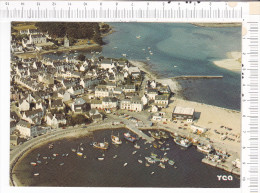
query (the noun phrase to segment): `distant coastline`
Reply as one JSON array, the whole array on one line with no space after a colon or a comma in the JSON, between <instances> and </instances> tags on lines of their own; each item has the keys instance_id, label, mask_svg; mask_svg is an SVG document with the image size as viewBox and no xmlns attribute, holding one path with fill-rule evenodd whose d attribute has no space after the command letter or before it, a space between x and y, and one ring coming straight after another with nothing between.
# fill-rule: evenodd
<instances>
[{"instance_id":1,"label":"distant coastline","mask_svg":"<svg viewBox=\"0 0 260 193\"><path fill-rule=\"evenodd\" d=\"M192 25L202 27L240 27L243 25L240 23L191 23Z\"/></svg>"}]
</instances>

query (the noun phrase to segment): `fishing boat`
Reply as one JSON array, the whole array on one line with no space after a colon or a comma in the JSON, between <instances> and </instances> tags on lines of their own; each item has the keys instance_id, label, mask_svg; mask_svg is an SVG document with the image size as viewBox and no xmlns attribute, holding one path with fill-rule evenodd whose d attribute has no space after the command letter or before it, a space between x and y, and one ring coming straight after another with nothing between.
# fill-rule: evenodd
<instances>
[{"instance_id":1,"label":"fishing boat","mask_svg":"<svg viewBox=\"0 0 260 193\"><path fill-rule=\"evenodd\" d=\"M114 155L113 157L114 159L117 158L117 155Z\"/></svg>"},{"instance_id":2,"label":"fishing boat","mask_svg":"<svg viewBox=\"0 0 260 193\"><path fill-rule=\"evenodd\" d=\"M112 143L117 145L122 144L122 142L118 136L111 135L111 137Z\"/></svg>"},{"instance_id":3,"label":"fishing boat","mask_svg":"<svg viewBox=\"0 0 260 193\"><path fill-rule=\"evenodd\" d=\"M80 150L83 151L85 149L82 147L80 147Z\"/></svg>"},{"instance_id":4,"label":"fishing boat","mask_svg":"<svg viewBox=\"0 0 260 193\"><path fill-rule=\"evenodd\" d=\"M138 39L142 38L141 37L140 35L135 37Z\"/></svg>"},{"instance_id":5,"label":"fishing boat","mask_svg":"<svg viewBox=\"0 0 260 193\"><path fill-rule=\"evenodd\" d=\"M65 164L63 163L58 164L61 166L62 166Z\"/></svg>"},{"instance_id":6,"label":"fishing boat","mask_svg":"<svg viewBox=\"0 0 260 193\"><path fill-rule=\"evenodd\" d=\"M136 149L140 149L140 146L136 143L134 146Z\"/></svg>"},{"instance_id":7,"label":"fishing boat","mask_svg":"<svg viewBox=\"0 0 260 193\"><path fill-rule=\"evenodd\" d=\"M85 155L82 157L85 159L88 157Z\"/></svg>"},{"instance_id":8,"label":"fishing boat","mask_svg":"<svg viewBox=\"0 0 260 193\"><path fill-rule=\"evenodd\" d=\"M145 166L148 167L151 165L147 163L146 164L145 162Z\"/></svg>"},{"instance_id":9,"label":"fishing boat","mask_svg":"<svg viewBox=\"0 0 260 193\"><path fill-rule=\"evenodd\" d=\"M151 176L152 175L156 172L151 172Z\"/></svg>"},{"instance_id":10,"label":"fishing boat","mask_svg":"<svg viewBox=\"0 0 260 193\"><path fill-rule=\"evenodd\" d=\"M191 146L191 142L189 142L189 140L181 138L182 139L176 139L178 138L174 139L174 141L176 144L181 146L187 148Z\"/></svg>"},{"instance_id":11,"label":"fishing boat","mask_svg":"<svg viewBox=\"0 0 260 193\"><path fill-rule=\"evenodd\" d=\"M168 164L172 166L176 163L172 160L168 160Z\"/></svg>"},{"instance_id":12,"label":"fishing boat","mask_svg":"<svg viewBox=\"0 0 260 193\"><path fill-rule=\"evenodd\" d=\"M76 152L76 149L72 148L72 150L71 148L72 152Z\"/></svg>"},{"instance_id":13,"label":"fishing boat","mask_svg":"<svg viewBox=\"0 0 260 193\"><path fill-rule=\"evenodd\" d=\"M41 174L37 173L34 173L34 176L39 176Z\"/></svg>"},{"instance_id":14,"label":"fishing boat","mask_svg":"<svg viewBox=\"0 0 260 193\"><path fill-rule=\"evenodd\" d=\"M155 139L159 139L157 140L161 139L161 136L156 132L151 132L151 136Z\"/></svg>"},{"instance_id":15,"label":"fishing boat","mask_svg":"<svg viewBox=\"0 0 260 193\"><path fill-rule=\"evenodd\" d=\"M123 57L127 57L127 54L122 54Z\"/></svg>"},{"instance_id":16,"label":"fishing boat","mask_svg":"<svg viewBox=\"0 0 260 193\"><path fill-rule=\"evenodd\" d=\"M127 166L127 163L124 163L123 167L124 165L124 167Z\"/></svg>"},{"instance_id":17,"label":"fishing boat","mask_svg":"<svg viewBox=\"0 0 260 193\"><path fill-rule=\"evenodd\" d=\"M47 159L49 157L43 157L43 159Z\"/></svg>"},{"instance_id":18,"label":"fishing boat","mask_svg":"<svg viewBox=\"0 0 260 193\"><path fill-rule=\"evenodd\" d=\"M104 157L99 157L98 159L99 161L103 161L104 159Z\"/></svg>"},{"instance_id":19,"label":"fishing boat","mask_svg":"<svg viewBox=\"0 0 260 193\"><path fill-rule=\"evenodd\" d=\"M107 150L109 146L109 143L107 142L97 143L99 142L93 142L93 147L100 149Z\"/></svg>"},{"instance_id":20,"label":"fishing boat","mask_svg":"<svg viewBox=\"0 0 260 193\"><path fill-rule=\"evenodd\" d=\"M205 146L207 145L198 144L197 147L198 150L204 153L208 153L207 154L211 152L212 151L212 147L209 145Z\"/></svg>"},{"instance_id":21,"label":"fishing boat","mask_svg":"<svg viewBox=\"0 0 260 193\"><path fill-rule=\"evenodd\" d=\"M36 166L38 164L35 162L31 162L29 163L33 166Z\"/></svg>"},{"instance_id":22,"label":"fishing boat","mask_svg":"<svg viewBox=\"0 0 260 193\"><path fill-rule=\"evenodd\" d=\"M158 165L158 166L164 169L165 169L165 165L161 163Z\"/></svg>"},{"instance_id":23,"label":"fishing boat","mask_svg":"<svg viewBox=\"0 0 260 193\"><path fill-rule=\"evenodd\" d=\"M53 156L56 157L60 154L54 153Z\"/></svg>"},{"instance_id":24,"label":"fishing boat","mask_svg":"<svg viewBox=\"0 0 260 193\"><path fill-rule=\"evenodd\" d=\"M138 139L135 137L130 135L129 131L128 133L124 133L124 138L131 142L134 142Z\"/></svg>"},{"instance_id":25,"label":"fishing boat","mask_svg":"<svg viewBox=\"0 0 260 193\"><path fill-rule=\"evenodd\" d=\"M168 139L169 137L166 132L162 131L159 131L159 133L160 137L164 139Z\"/></svg>"},{"instance_id":26,"label":"fishing boat","mask_svg":"<svg viewBox=\"0 0 260 193\"><path fill-rule=\"evenodd\" d=\"M144 162L142 160L138 160L138 162L142 164Z\"/></svg>"}]
</instances>

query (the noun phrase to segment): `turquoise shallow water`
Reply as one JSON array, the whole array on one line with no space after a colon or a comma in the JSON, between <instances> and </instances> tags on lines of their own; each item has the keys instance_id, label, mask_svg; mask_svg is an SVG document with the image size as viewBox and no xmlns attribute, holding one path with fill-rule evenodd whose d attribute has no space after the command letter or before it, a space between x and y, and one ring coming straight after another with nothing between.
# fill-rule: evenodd
<instances>
[{"instance_id":1,"label":"turquoise shallow water","mask_svg":"<svg viewBox=\"0 0 260 193\"><path fill-rule=\"evenodd\" d=\"M109 57L120 58L123 54L127 54L128 59L144 61L148 62L151 69L163 77L171 77L179 75L223 75L224 79L212 80L203 80L179 81L183 88L183 94L185 98L195 101L232 109L240 110L240 96L241 90L240 86L241 82L240 77L240 73L229 71L215 66L212 61L226 58L226 52L235 51L241 51L241 27L212 28L208 27L198 27L191 24L171 23L110 23L115 32L103 38L107 45L103 45L102 56ZM48 53L47 57L62 58L62 55L59 56ZM142 36L139 39L135 36ZM146 58L149 57L149 62ZM88 56L90 54L84 53ZM151 56L150 51L153 53Z\"/></svg>"}]
</instances>

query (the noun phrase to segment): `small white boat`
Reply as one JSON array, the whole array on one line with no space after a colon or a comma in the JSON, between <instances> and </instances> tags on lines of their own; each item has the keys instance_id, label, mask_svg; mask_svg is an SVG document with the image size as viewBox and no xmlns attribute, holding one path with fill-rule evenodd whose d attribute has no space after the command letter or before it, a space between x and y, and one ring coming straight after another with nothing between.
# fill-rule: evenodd
<instances>
[{"instance_id":1,"label":"small white boat","mask_svg":"<svg viewBox=\"0 0 260 193\"><path fill-rule=\"evenodd\" d=\"M122 56L127 57L127 54L122 54Z\"/></svg>"},{"instance_id":2,"label":"small white boat","mask_svg":"<svg viewBox=\"0 0 260 193\"><path fill-rule=\"evenodd\" d=\"M147 163L146 162L145 166L148 167L151 165Z\"/></svg>"},{"instance_id":3,"label":"small white boat","mask_svg":"<svg viewBox=\"0 0 260 193\"><path fill-rule=\"evenodd\" d=\"M117 155L114 155L113 157L114 159L117 158Z\"/></svg>"},{"instance_id":4,"label":"small white boat","mask_svg":"<svg viewBox=\"0 0 260 193\"><path fill-rule=\"evenodd\" d=\"M65 163L60 163L60 166L63 166L64 164Z\"/></svg>"},{"instance_id":5,"label":"small white boat","mask_svg":"<svg viewBox=\"0 0 260 193\"><path fill-rule=\"evenodd\" d=\"M85 159L88 157L85 155L82 157Z\"/></svg>"},{"instance_id":6,"label":"small white boat","mask_svg":"<svg viewBox=\"0 0 260 193\"><path fill-rule=\"evenodd\" d=\"M140 146L136 143L134 146L136 149L140 149Z\"/></svg>"},{"instance_id":7,"label":"small white boat","mask_svg":"<svg viewBox=\"0 0 260 193\"><path fill-rule=\"evenodd\" d=\"M76 149L72 148L72 150L71 148L72 152L76 152Z\"/></svg>"},{"instance_id":8,"label":"small white boat","mask_svg":"<svg viewBox=\"0 0 260 193\"><path fill-rule=\"evenodd\" d=\"M141 37L140 35L135 37L138 39L142 38Z\"/></svg>"},{"instance_id":9,"label":"small white boat","mask_svg":"<svg viewBox=\"0 0 260 193\"><path fill-rule=\"evenodd\" d=\"M132 153L133 155L137 153L137 151L133 151Z\"/></svg>"},{"instance_id":10,"label":"small white boat","mask_svg":"<svg viewBox=\"0 0 260 193\"><path fill-rule=\"evenodd\" d=\"M127 163L124 163L123 167L124 165L124 167L127 166Z\"/></svg>"},{"instance_id":11,"label":"small white boat","mask_svg":"<svg viewBox=\"0 0 260 193\"><path fill-rule=\"evenodd\" d=\"M47 159L47 157L43 157L43 159Z\"/></svg>"},{"instance_id":12,"label":"small white boat","mask_svg":"<svg viewBox=\"0 0 260 193\"><path fill-rule=\"evenodd\" d=\"M32 166L36 166L38 164L36 162L32 162L30 163Z\"/></svg>"},{"instance_id":13,"label":"small white boat","mask_svg":"<svg viewBox=\"0 0 260 193\"><path fill-rule=\"evenodd\" d=\"M85 149L82 147L80 147L80 150L83 151Z\"/></svg>"},{"instance_id":14,"label":"small white boat","mask_svg":"<svg viewBox=\"0 0 260 193\"><path fill-rule=\"evenodd\" d=\"M151 172L151 176L152 175L156 172Z\"/></svg>"},{"instance_id":15,"label":"small white boat","mask_svg":"<svg viewBox=\"0 0 260 193\"><path fill-rule=\"evenodd\" d=\"M34 176L39 176L41 174L37 173L34 173Z\"/></svg>"},{"instance_id":16,"label":"small white boat","mask_svg":"<svg viewBox=\"0 0 260 193\"><path fill-rule=\"evenodd\" d=\"M178 66L174 65L175 68Z\"/></svg>"},{"instance_id":17,"label":"small white boat","mask_svg":"<svg viewBox=\"0 0 260 193\"><path fill-rule=\"evenodd\" d=\"M138 162L142 164L144 162L142 160L138 160Z\"/></svg>"},{"instance_id":18,"label":"small white boat","mask_svg":"<svg viewBox=\"0 0 260 193\"><path fill-rule=\"evenodd\" d=\"M99 161L103 161L104 159L104 157L99 157L98 159Z\"/></svg>"}]
</instances>

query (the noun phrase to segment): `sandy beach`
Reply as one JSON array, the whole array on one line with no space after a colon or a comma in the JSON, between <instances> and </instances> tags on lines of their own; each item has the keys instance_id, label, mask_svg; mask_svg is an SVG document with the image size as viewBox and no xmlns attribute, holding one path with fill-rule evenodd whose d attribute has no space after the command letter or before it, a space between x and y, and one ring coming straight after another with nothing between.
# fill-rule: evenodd
<instances>
[{"instance_id":1,"label":"sandy beach","mask_svg":"<svg viewBox=\"0 0 260 193\"><path fill-rule=\"evenodd\" d=\"M228 52L227 55L227 59L225 59L217 61L213 61L213 63L219 67L224 68L228 70L229 70L237 72L241 72L241 52Z\"/></svg>"},{"instance_id":2,"label":"sandy beach","mask_svg":"<svg viewBox=\"0 0 260 193\"><path fill-rule=\"evenodd\" d=\"M175 106L187 107L195 109L195 116L196 118L193 124L200 127L209 129L208 130L205 137L211 138L209 139L214 142L215 146L223 150L231 151L237 155L237 157L240 157L240 148L241 142L240 144L241 124L241 112L233 110L218 107L201 103L190 101L185 100L178 98L170 98L174 101L169 104L169 108L165 109L169 114ZM221 136L225 135L229 138L235 139L233 140L235 141L227 140L222 141ZM226 127L232 129L231 131L224 128ZM216 130L219 134L214 131ZM169 123L173 125L175 124Z\"/></svg>"}]
</instances>

